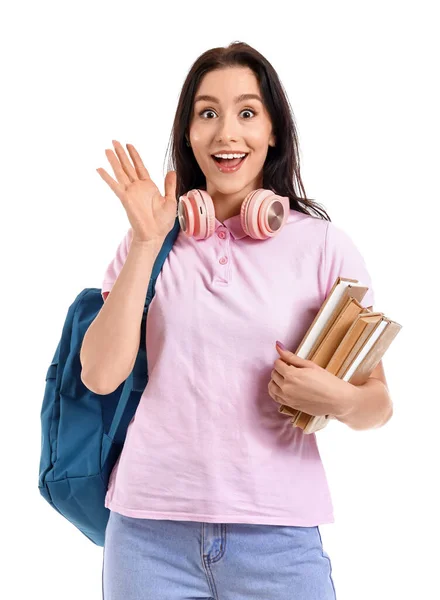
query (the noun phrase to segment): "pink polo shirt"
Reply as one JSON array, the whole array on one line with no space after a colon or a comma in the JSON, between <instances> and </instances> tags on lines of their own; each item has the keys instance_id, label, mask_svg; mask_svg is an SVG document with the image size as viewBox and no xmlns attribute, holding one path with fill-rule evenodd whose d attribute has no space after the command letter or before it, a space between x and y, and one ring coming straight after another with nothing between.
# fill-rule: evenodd
<instances>
[{"instance_id":1,"label":"pink polo shirt","mask_svg":"<svg viewBox=\"0 0 440 600\"><path fill-rule=\"evenodd\" d=\"M156 281L156 291L148 312L146 337L149 379L134 417L128 428L125 444L111 475L105 502L105 507L128 517L210 522L310 526L334 522L332 501L315 434L305 435L301 429L292 427L289 417L278 412L279 405L269 396L268 385L275 360L279 357L274 344L278 339L294 352L338 276L353 278L370 287L362 303L364 307L373 306L373 290L365 262L350 237L331 222L290 209L288 221L278 235L267 240L255 240L245 234L238 215L216 224L215 234L206 240L187 238L181 231ZM102 293L110 291L127 256L132 233L129 229L107 269L102 286Z\"/></svg>"}]
</instances>

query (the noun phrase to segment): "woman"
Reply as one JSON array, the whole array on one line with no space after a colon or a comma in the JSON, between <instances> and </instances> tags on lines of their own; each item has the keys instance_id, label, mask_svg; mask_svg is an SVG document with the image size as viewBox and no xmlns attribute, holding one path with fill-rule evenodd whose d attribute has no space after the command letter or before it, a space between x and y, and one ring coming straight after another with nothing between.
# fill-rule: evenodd
<instances>
[{"instance_id":1,"label":"woman","mask_svg":"<svg viewBox=\"0 0 440 600\"><path fill-rule=\"evenodd\" d=\"M182 229L156 282L156 292L148 311L146 336L149 380L128 430L124 447L110 478L106 500L110 513L104 546L103 589L105 600L217 599L228 600L323 600L335 598L330 558L323 548L318 525L334 522L330 494L314 434L306 435L278 410L280 402L315 415L329 414L353 427L381 425L388 413L384 402L372 413L352 417L356 388L310 362L274 345L280 338L290 350L298 346L338 275L357 279L369 287L363 305L373 305L373 291L365 263L351 239L313 201L306 199L300 175L297 137L289 105L276 72L263 56L245 43L235 43L226 48L211 49L198 58L185 80L174 120L172 156L176 170L167 173L163 198L134 147L126 144L133 165L119 142L106 152L117 182L102 169L97 171L122 202L131 225L107 269L102 287L105 304L84 338L82 359L85 384L98 393L108 394L130 375L137 353L144 302L154 260L178 213ZM258 225L242 208L259 189L266 190L266 221Z\"/></svg>"}]
</instances>

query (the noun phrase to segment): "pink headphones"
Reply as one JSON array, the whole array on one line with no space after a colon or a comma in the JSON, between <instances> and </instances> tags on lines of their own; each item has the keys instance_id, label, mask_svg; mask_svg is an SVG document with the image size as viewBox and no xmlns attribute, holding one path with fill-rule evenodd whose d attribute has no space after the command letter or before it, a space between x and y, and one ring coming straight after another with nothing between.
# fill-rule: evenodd
<instances>
[{"instance_id":1,"label":"pink headphones","mask_svg":"<svg viewBox=\"0 0 440 600\"><path fill-rule=\"evenodd\" d=\"M249 193L246 197L241 206L240 216L243 229L249 236L255 239L265 239L275 236L286 223L290 209L289 198L276 195L273 191L260 188ZM211 236L215 230L215 210L213 202L209 194L205 190L193 189L180 197L178 204L178 215L180 226L184 234L189 237L193 236L197 239L205 239Z\"/></svg>"}]
</instances>

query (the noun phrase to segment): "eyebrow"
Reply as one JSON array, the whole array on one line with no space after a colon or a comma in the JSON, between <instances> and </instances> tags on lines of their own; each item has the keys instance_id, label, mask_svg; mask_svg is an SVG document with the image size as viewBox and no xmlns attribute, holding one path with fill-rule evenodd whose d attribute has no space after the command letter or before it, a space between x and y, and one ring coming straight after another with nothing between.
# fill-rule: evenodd
<instances>
[{"instance_id":1,"label":"eyebrow","mask_svg":"<svg viewBox=\"0 0 440 600\"><path fill-rule=\"evenodd\" d=\"M256 94L242 94L234 98L235 103L239 103L243 101L248 100L254 99L259 101L263 104L261 97ZM208 95L199 95L194 99L194 104L200 101L206 101L213 102L218 104L219 100L215 97Z\"/></svg>"}]
</instances>

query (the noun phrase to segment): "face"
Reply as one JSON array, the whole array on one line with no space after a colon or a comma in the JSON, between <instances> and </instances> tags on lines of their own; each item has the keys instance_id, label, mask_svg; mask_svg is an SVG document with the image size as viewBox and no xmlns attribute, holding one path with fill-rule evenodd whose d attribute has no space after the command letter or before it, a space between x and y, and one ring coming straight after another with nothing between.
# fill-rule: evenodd
<instances>
[{"instance_id":1,"label":"face","mask_svg":"<svg viewBox=\"0 0 440 600\"><path fill-rule=\"evenodd\" d=\"M263 103L257 80L252 70L246 67L231 67L207 73L202 80L195 96L188 137L195 157L206 178L206 189L214 202L217 216L223 211L225 217L238 214L241 203L248 193L262 186L262 171L269 145L275 145L270 117ZM212 155L224 150L234 153L248 153L239 170L232 172L221 171L221 166L216 163ZM236 100L241 94L254 94L260 97L261 101L256 98ZM198 99L207 94L214 99Z\"/></svg>"}]
</instances>

